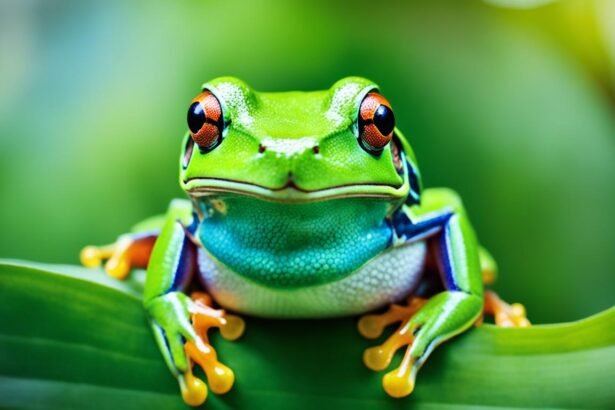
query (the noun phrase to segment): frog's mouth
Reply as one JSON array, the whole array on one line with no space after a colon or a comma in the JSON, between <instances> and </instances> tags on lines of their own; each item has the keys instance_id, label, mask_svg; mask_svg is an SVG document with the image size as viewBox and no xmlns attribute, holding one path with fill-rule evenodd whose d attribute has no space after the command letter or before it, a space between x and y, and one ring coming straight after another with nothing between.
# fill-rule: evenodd
<instances>
[{"instance_id":1,"label":"frog's mouth","mask_svg":"<svg viewBox=\"0 0 615 410\"><path fill-rule=\"evenodd\" d=\"M298 186L293 177L292 173L289 173L286 183L279 187L271 188L251 183L219 178L192 178L183 181L183 188L191 197L200 197L222 193L228 193L255 197L261 199L279 202L310 202L344 198L355 198L359 197L366 198L401 199L407 195L409 188L408 178L404 175L404 182L398 186L371 183L339 185L315 190L308 190Z\"/></svg>"}]
</instances>

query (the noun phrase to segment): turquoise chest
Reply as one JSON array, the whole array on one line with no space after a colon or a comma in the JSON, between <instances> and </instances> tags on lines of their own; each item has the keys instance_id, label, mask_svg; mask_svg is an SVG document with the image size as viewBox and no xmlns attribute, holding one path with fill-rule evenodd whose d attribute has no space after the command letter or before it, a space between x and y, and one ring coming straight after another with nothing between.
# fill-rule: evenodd
<instances>
[{"instance_id":1,"label":"turquoise chest","mask_svg":"<svg viewBox=\"0 0 615 410\"><path fill-rule=\"evenodd\" d=\"M390 204L383 200L360 198L350 198L310 203L286 204L230 195L214 199L200 198L199 205L206 215L200 224L197 235L207 252L218 261L237 274L261 285L274 288L292 288L319 285L339 280L351 274L368 261L384 251L391 243L392 231L386 217Z\"/></svg>"}]
</instances>

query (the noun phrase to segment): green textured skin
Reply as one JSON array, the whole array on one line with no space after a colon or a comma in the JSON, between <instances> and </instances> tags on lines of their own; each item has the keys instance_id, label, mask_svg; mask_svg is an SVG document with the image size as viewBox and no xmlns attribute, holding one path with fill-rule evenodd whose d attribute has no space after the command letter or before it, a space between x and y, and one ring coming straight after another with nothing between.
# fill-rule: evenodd
<instances>
[{"instance_id":1,"label":"green textured skin","mask_svg":"<svg viewBox=\"0 0 615 410\"><path fill-rule=\"evenodd\" d=\"M446 227L455 287L435 295L408 323L409 330L418 329L411 351L415 373L436 345L470 327L480 314L483 304L478 242L459 197L449 189L430 189L423 191L420 204L402 205L409 193L410 184L407 173L401 175L395 170L391 149L385 149L380 156L367 153L357 142L357 113L363 97L377 86L368 80L352 77L339 81L326 91L309 92L257 93L239 79L225 77L206 83L203 87L214 93L222 105L224 117L228 122L222 142L210 152L202 152L195 146L185 167L180 164L180 185L198 205L200 243L215 257L222 259L248 280L255 280L273 287L300 287L333 280L353 273L353 269L385 250L377 231L390 211L400 206L413 222L452 212ZM160 348L174 373L185 371L187 361L181 347L182 338L192 340L196 337L189 323L190 300L180 290L172 289L184 239L189 209L184 202L174 202L162 227L148 267L144 304L150 315ZM333 255L339 250L338 261L334 269L315 268L320 261L315 255L329 245ZM395 129L406 159L418 175L415 156L406 138ZM300 261L301 268L288 271L283 264ZM374 241L361 247L361 240L371 233ZM360 247L360 253L348 252L353 245ZM283 267L267 273L268 265ZM191 137L188 133L184 139L184 148ZM294 186L286 186L291 174Z\"/></svg>"},{"instance_id":2,"label":"green textured skin","mask_svg":"<svg viewBox=\"0 0 615 410\"><path fill-rule=\"evenodd\" d=\"M189 166L180 173L182 187L189 192L195 185L187 181L194 178L216 178L241 182L271 189L279 188L286 183L289 171L293 173L296 185L306 190L315 190L339 186L374 183L386 192L403 185L403 180L395 171L389 150L385 150L380 158L366 154L358 145L353 130L360 101L366 94L378 86L366 80L354 77L337 82L329 91L270 93L256 93L240 80L224 77L203 85L220 99L226 118L233 118L221 145L206 155L199 155L198 150L194 150ZM315 155L312 150L313 144L318 144L321 155ZM259 144L269 145L265 153L259 153ZM404 197L408 191L398 190L397 197ZM380 191L375 186L373 192Z\"/></svg>"}]
</instances>

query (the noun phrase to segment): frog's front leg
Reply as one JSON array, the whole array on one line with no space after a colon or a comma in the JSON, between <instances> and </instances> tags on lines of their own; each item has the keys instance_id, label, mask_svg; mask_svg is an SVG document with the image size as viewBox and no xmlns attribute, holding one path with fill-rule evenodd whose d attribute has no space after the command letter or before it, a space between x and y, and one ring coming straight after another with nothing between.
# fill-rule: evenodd
<instances>
[{"instance_id":1,"label":"frog's front leg","mask_svg":"<svg viewBox=\"0 0 615 410\"><path fill-rule=\"evenodd\" d=\"M221 329L222 336L228 339L235 339L243 333L244 325L241 319L211 307L211 297L201 293L193 294L194 300L184 293L196 268L196 247L192 240L192 231L182 219L186 216L185 202L172 202L159 236L153 248L147 272L143 303L150 317L153 330L160 349L171 371L178 380L184 401L191 405L199 405L205 401L207 394L207 388L203 382L192 374L192 363L195 362L203 368L210 388L213 392L221 394L229 391L234 382L234 375L231 370L217 360L217 354L207 338L207 330L213 326Z\"/></svg>"},{"instance_id":2,"label":"frog's front leg","mask_svg":"<svg viewBox=\"0 0 615 410\"><path fill-rule=\"evenodd\" d=\"M408 346L400 366L383 377L383 387L391 397L405 397L413 391L415 378L418 370L436 346L469 328L481 314L483 306L483 290L477 240L461 202L454 192L444 189L432 189L424 191L421 204L402 208L393 220L395 232L400 241L408 241L430 237L430 250L433 254L440 272L445 291L437 294L427 301L405 312L407 315L399 328L384 344L365 350L364 362L372 370L383 370L388 367L396 351L404 346ZM371 319L360 321L360 331L367 336L377 335L383 323L376 321L371 335L365 333Z\"/></svg>"}]
</instances>

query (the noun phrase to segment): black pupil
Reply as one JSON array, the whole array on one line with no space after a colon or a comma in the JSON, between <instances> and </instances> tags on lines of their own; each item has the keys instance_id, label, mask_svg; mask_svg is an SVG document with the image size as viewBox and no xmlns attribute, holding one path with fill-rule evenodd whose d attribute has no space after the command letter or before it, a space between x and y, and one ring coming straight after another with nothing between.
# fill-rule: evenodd
<instances>
[{"instance_id":1,"label":"black pupil","mask_svg":"<svg viewBox=\"0 0 615 410\"><path fill-rule=\"evenodd\" d=\"M192 133L195 134L199 131L205 122L206 118L204 110L202 105L198 102L193 102L195 103L191 104L188 110L187 119L189 128Z\"/></svg>"},{"instance_id":2,"label":"black pupil","mask_svg":"<svg viewBox=\"0 0 615 410\"><path fill-rule=\"evenodd\" d=\"M373 121L374 125L378 128L382 135L389 135L393 130L395 126L395 120L393 112L388 106L381 104L376 110L374 114Z\"/></svg>"}]
</instances>

